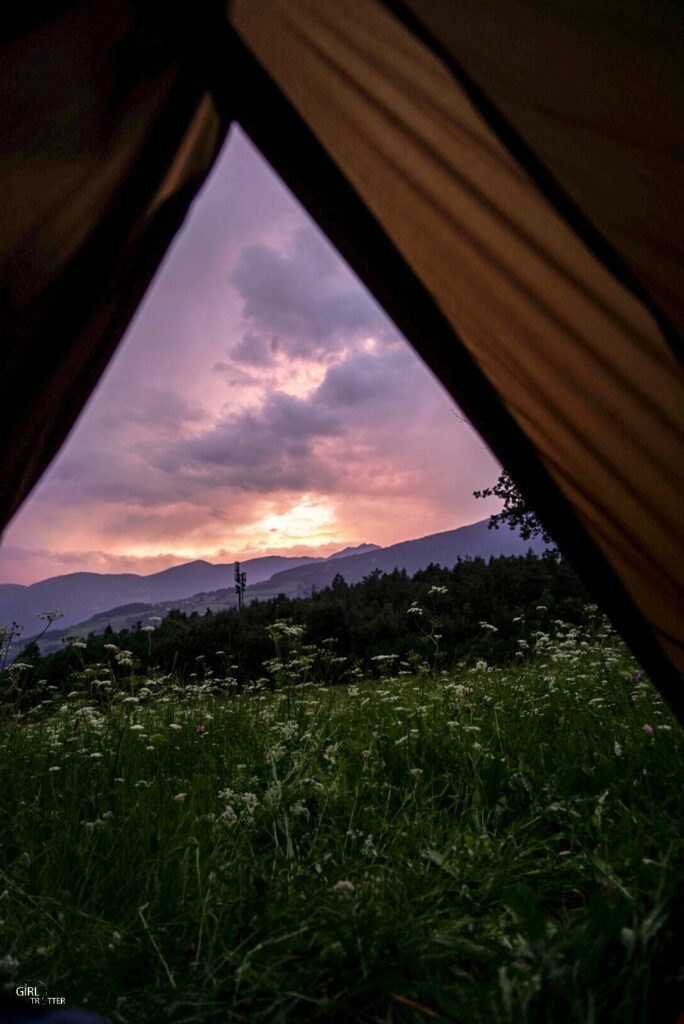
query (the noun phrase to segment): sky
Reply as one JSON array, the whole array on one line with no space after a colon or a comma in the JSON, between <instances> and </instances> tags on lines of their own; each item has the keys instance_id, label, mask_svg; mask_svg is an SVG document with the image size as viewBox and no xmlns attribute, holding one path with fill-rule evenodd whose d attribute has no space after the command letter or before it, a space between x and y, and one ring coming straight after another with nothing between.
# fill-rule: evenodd
<instances>
[{"instance_id":1,"label":"sky","mask_svg":"<svg viewBox=\"0 0 684 1024\"><path fill-rule=\"evenodd\" d=\"M8 528L0 546L0 582L26 583L74 571L149 573L196 558L222 562L268 554L329 554L345 546L371 541L382 546L475 522L499 508L496 500L475 500L471 492L495 482L499 464L424 364L242 132L236 127L153 281L114 358L55 461Z\"/></svg>"}]
</instances>

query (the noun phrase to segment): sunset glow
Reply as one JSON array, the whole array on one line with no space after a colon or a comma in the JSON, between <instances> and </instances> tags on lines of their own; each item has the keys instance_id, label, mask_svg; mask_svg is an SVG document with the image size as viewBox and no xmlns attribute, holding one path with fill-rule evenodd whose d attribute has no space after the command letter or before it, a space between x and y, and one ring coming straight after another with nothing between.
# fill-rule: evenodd
<instances>
[{"instance_id":1,"label":"sunset glow","mask_svg":"<svg viewBox=\"0 0 684 1024\"><path fill-rule=\"evenodd\" d=\"M498 506L474 500L471 492L496 480L498 464L403 338L239 130L235 131L159 271L110 366L59 456L7 531L0 552L0 581L25 583L74 570L147 573L194 558L222 561L268 553L329 554L345 546L371 541L382 545L449 529L483 518Z\"/></svg>"}]
</instances>

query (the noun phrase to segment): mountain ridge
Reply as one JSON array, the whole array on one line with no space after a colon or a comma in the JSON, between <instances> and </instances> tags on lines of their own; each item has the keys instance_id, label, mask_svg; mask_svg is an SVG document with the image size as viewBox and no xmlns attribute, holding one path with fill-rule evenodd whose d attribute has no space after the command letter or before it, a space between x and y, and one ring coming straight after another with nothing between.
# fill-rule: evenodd
<instances>
[{"instance_id":1,"label":"mountain ridge","mask_svg":"<svg viewBox=\"0 0 684 1024\"><path fill-rule=\"evenodd\" d=\"M411 575L433 563L451 567L460 559L478 557L488 558L499 555L524 555L529 549L541 554L546 545L539 541L524 541L511 529L489 530L487 519L473 524L384 547L366 544L351 549L352 554L335 553L327 558L306 557L289 559L285 556L266 556L240 563L248 574L246 600L267 600L281 593L291 597L304 597L331 584L338 573L351 585L375 571L388 572L401 568ZM66 622L62 619L46 635L41 645L56 645L64 636L80 631L84 634L101 631L109 625L114 629L130 628L138 622L147 623L156 616L164 616L174 607L186 612L226 609L236 605L231 564L214 564L197 560L205 566L202 578L208 582L219 579L223 586L204 586L184 595L144 600L145 588L136 588L137 593L129 599L115 600L106 608L96 608L76 621ZM150 581L178 569L182 570L198 563L184 563L148 577L132 577L137 580ZM278 566L278 570L265 577L258 575ZM32 637L26 636L19 644L26 643ZM282 567L282 562L299 563ZM42 605L41 611L53 606Z\"/></svg>"}]
</instances>

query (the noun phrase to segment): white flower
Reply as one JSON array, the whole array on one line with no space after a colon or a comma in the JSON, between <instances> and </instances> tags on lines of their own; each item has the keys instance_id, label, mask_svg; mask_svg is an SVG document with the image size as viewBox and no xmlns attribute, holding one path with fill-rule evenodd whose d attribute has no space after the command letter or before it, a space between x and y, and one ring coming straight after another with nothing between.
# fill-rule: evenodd
<instances>
[{"instance_id":1,"label":"white flower","mask_svg":"<svg viewBox=\"0 0 684 1024\"><path fill-rule=\"evenodd\" d=\"M185 801L187 794L184 792L182 792L177 794L173 797L174 801L181 803Z\"/></svg>"},{"instance_id":2,"label":"white flower","mask_svg":"<svg viewBox=\"0 0 684 1024\"><path fill-rule=\"evenodd\" d=\"M614 746L614 752L616 757L621 757L622 755L622 748L619 742L615 741Z\"/></svg>"},{"instance_id":3,"label":"white flower","mask_svg":"<svg viewBox=\"0 0 684 1024\"><path fill-rule=\"evenodd\" d=\"M64 617L64 612L60 610L51 610L37 613L37 617L42 620L51 622L58 618Z\"/></svg>"},{"instance_id":4,"label":"white flower","mask_svg":"<svg viewBox=\"0 0 684 1024\"><path fill-rule=\"evenodd\" d=\"M347 898L351 896L355 891L355 886L350 880L339 880L333 887L333 891Z\"/></svg>"},{"instance_id":5,"label":"white flower","mask_svg":"<svg viewBox=\"0 0 684 1024\"><path fill-rule=\"evenodd\" d=\"M173 731L177 731L181 730L182 726L176 723L172 723L169 725L169 729Z\"/></svg>"}]
</instances>

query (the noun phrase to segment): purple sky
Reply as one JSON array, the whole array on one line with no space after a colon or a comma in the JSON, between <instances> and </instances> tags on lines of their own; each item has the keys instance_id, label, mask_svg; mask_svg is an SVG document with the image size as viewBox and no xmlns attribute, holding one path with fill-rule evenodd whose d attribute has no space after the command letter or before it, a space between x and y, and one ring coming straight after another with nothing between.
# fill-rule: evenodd
<instances>
[{"instance_id":1,"label":"purple sky","mask_svg":"<svg viewBox=\"0 0 684 1024\"><path fill-rule=\"evenodd\" d=\"M147 573L200 556L216 562L266 553L329 553L346 545L369 541L385 545L474 522L496 509L498 503L475 501L472 491L495 482L499 466L418 357L242 133L233 128L230 140L158 273L107 372L55 462L5 534L0 553L0 582L27 582L78 570Z\"/></svg>"}]
</instances>

